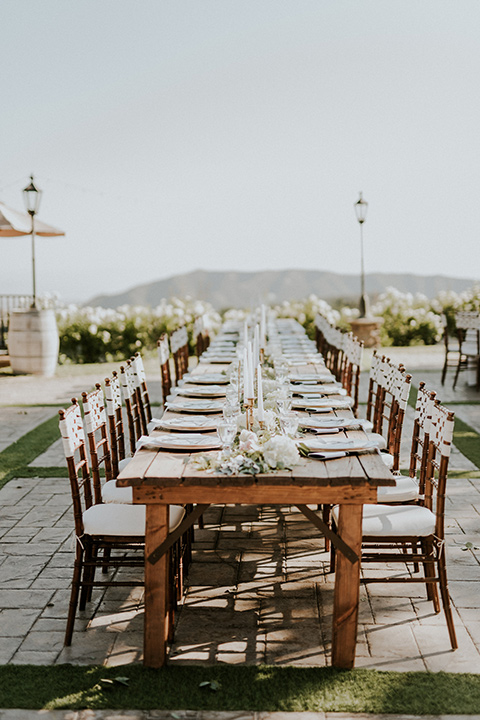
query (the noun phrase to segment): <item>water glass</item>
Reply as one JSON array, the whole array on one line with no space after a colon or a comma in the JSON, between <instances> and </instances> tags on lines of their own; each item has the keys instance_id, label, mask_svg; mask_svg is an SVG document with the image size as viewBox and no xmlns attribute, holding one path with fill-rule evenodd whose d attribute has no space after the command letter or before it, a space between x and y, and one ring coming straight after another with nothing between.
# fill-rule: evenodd
<instances>
[{"instance_id":1,"label":"water glass","mask_svg":"<svg viewBox=\"0 0 480 720\"><path fill-rule=\"evenodd\" d=\"M289 412L292 407L292 393L284 387L282 390L278 392L276 400L277 407L279 414L283 414Z\"/></svg>"},{"instance_id":2,"label":"water glass","mask_svg":"<svg viewBox=\"0 0 480 720\"><path fill-rule=\"evenodd\" d=\"M276 359L274 362L275 375L277 380L282 383L284 383L288 377L289 369L287 363L282 359Z\"/></svg>"},{"instance_id":3,"label":"water glass","mask_svg":"<svg viewBox=\"0 0 480 720\"><path fill-rule=\"evenodd\" d=\"M223 406L223 419L233 425L236 425L236 420L241 411L240 406L238 402L238 397L233 398L227 398L227 399Z\"/></svg>"},{"instance_id":4,"label":"water glass","mask_svg":"<svg viewBox=\"0 0 480 720\"><path fill-rule=\"evenodd\" d=\"M219 437L222 444L222 450L226 456L230 455L232 445L236 435L236 425L226 420L219 420L217 424L217 432Z\"/></svg>"},{"instance_id":5,"label":"water glass","mask_svg":"<svg viewBox=\"0 0 480 720\"><path fill-rule=\"evenodd\" d=\"M299 422L299 418L297 413L293 412L284 412L279 415L279 419L282 430L284 434L292 438L295 436L298 429Z\"/></svg>"}]
</instances>

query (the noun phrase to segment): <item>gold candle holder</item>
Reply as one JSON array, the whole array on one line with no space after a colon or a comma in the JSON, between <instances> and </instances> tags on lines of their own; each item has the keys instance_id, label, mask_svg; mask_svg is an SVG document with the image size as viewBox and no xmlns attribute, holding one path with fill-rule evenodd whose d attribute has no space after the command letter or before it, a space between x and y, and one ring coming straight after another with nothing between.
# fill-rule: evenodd
<instances>
[{"instance_id":1,"label":"gold candle holder","mask_svg":"<svg viewBox=\"0 0 480 720\"><path fill-rule=\"evenodd\" d=\"M253 399L247 398L244 403L246 414L246 427L250 432L253 428Z\"/></svg>"}]
</instances>

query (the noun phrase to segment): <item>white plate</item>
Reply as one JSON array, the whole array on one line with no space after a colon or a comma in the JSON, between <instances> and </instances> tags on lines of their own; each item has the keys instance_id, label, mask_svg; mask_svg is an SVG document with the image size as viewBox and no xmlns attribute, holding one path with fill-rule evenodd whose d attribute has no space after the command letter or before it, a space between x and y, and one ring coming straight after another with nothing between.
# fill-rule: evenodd
<instances>
[{"instance_id":1,"label":"white plate","mask_svg":"<svg viewBox=\"0 0 480 720\"><path fill-rule=\"evenodd\" d=\"M300 395L307 397L312 396L319 397L329 395L346 395L346 390L343 388L333 384L317 385L304 385L294 385L291 387L293 394Z\"/></svg>"},{"instance_id":2,"label":"white plate","mask_svg":"<svg viewBox=\"0 0 480 720\"><path fill-rule=\"evenodd\" d=\"M332 417L330 418L309 418L301 419L299 425L304 428L309 428L319 430L339 428L344 429L350 427L357 427L359 422L352 418Z\"/></svg>"},{"instance_id":3,"label":"white plate","mask_svg":"<svg viewBox=\"0 0 480 720\"><path fill-rule=\"evenodd\" d=\"M217 449L222 446L218 436L207 436L196 433L183 433L179 434L171 433L154 436L142 436L137 443L137 449L143 447L155 449L178 450L192 451L195 450L208 450Z\"/></svg>"},{"instance_id":4,"label":"white plate","mask_svg":"<svg viewBox=\"0 0 480 720\"><path fill-rule=\"evenodd\" d=\"M225 388L217 385L199 386L188 385L184 387L179 387L175 390L177 395L191 397L225 397L226 392Z\"/></svg>"},{"instance_id":5,"label":"white plate","mask_svg":"<svg viewBox=\"0 0 480 720\"><path fill-rule=\"evenodd\" d=\"M167 409L176 412L201 413L218 413L222 411L223 407L223 403L201 400L185 400L172 402L167 403Z\"/></svg>"},{"instance_id":6,"label":"white plate","mask_svg":"<svg viewBox=\"0 0 480 720\"><path fill-rule=\"evenodd\" d=\"M333 374L326 373L318 374L309 373L301 374L290 374L290 382L303 383L301 382L316 383L331 383L335 381Z\"/></svg>"},{"instance_id":7,"label":"white plate","mask_svg":"<svg viewBox=\"0 0 480 720\"><path fill-rule=\"evenodd\" d=\"M160 419L156 425L157 428L171 430L186 432L207 432L216 430L217 420L210 417L198 415L190 418L180 417L167 417Z\"/></svg>"},{"instance_id":8,"label":"white plate","mask_svg":"<svg viewBox=\"0 0 480 720\"><path fill-rule=\"evenodd\" d=\"M348 397L336 399L329 398L293 399L292 403L292 407L299 409L313 408L318 409L327 407L330 409L338 409L349 408L352 406L353 402L352 398Z\"/></svg>"},{"instance_id":9,"label":"white plate","mask_svg":"<svg viewBox=\"0 0 480 720\"><path fill-rule=\"evenodd\" d=\"M200 363L219 364L229 364L237 359L236 353L235 355L228 355L222 356L218 355L214 356L210 356L202 355L200 358Z\"/></svg>"},{"instance_id":10,"label":"white plate","mask_svg":"<svg viewBox=\"0 0 480 720\"><path fill-rule=\"evenodd\" d=\"M227 375L220 373L206 373L204 374L189 375L183 377L183 381L187 384L201 385L224 384L229 384L229 379Z\"/></svg>"},{"instance_id":11,"label":"white plate","mask_svg":"<svg viewBox=\"0 0 480 720\"><path fill-rule=\"evenodd\" d=\"M321 437L317 437L309 438L305 437L298 442L307 447L310 452L355 452L371 450L377 448L376 442L365 439L350 439L346 438L340 439L325 439Z\"/></svg>"}]
</instances>

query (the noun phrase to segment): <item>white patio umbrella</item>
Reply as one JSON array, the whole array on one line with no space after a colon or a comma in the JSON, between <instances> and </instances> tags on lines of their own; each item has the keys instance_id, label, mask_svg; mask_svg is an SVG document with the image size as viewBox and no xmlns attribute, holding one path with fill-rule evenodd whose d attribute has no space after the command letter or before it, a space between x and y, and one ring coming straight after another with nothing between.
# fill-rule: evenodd
<instances>
[{"instance_id":1,"label":"white patio umbrella","mask_svg":"<svg viewBox=\"0 0 480 720\"><path fill-rule=\"evenodd\" d=\"M32 234L32 223L31 216L27 213L18 211L10 208L0 201L0 236L9 237L22 236ZM65 235L65 232L47 224L35 218L35 234L40 236L51 237Z\"/></svg>"},{"instance_id":2,"label":"white patio umbrella","mask_svg":"<svg viewBox=\"0 0 480 720\"><path fill-rule=\"evenodd\" d=\"M32 239L32 260L33 282L33 305L35 308L36 302L35 261L35 236L52 237L65 235L64 231L49 225L33 217L34 213L26 213L15 210L7 206L0 200L0 236L7 237L13 237L31 235Z\"/></svg>"}]
</instances>

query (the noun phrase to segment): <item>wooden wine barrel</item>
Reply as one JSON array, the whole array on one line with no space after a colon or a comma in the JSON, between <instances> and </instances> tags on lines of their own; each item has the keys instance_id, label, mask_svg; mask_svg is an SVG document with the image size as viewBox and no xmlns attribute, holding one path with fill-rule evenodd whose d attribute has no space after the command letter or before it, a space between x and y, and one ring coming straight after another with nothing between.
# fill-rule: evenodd
<instances>
[{"instance_id":1,"label":"wooden wine barrel","mask_svg":"<svg viewBox=\"0 0 480 720\"><path fill-rule=\"evenodd\" d=\"M13 310L10 315L7 341L11 367L14 374L30 374L50 377L54 375L58 360L59 342L55 313L53 309L41 310L32 308L27 310Z\"/></svg>"}]
</instances>

